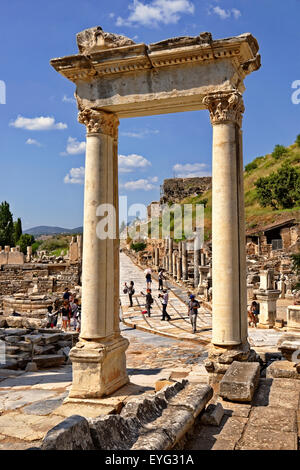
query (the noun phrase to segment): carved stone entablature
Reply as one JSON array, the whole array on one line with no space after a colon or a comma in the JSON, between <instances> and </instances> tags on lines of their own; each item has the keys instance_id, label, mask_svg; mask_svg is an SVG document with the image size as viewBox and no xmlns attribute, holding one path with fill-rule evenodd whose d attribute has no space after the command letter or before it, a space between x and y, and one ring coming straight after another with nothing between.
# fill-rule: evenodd
<instances>
[{"instance_id":1,"label":"carved stone entablature","mask_svg":"<svg viewBox=\"0 0 300 470\"><path fill-rule=\"evenodd\" d=\"M213 125L218 123L233 122L241 127L242 123L242 115L244 111L244 107L242 95L237 91L229 91L227 92L222 92L212 93L205 96L203 100L203 104L207 107L210 113L210 118Z\"/></svg>"},{"instance_id":2,"label":"carved stone entablature","mask_svg":"<svg viewBox=\"0 0 300 470\"><path fill-rule=\"evenodd\" d=\"M87 130L87 134L98 133L108 135L116 139L118 135L118 130L119 120L116 114L90 109L84 109L78 113L78 121L86 126Z\"/></svg>"}]
</instances>

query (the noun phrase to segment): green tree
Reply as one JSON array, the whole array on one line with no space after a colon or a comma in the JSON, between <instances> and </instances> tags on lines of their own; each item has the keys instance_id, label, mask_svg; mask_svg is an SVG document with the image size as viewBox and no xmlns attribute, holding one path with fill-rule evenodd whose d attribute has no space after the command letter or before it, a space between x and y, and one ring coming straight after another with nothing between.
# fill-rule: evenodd
<instances>
[{"instance_id":1,"label":"green tree","mask_svg":"<svg viewBox=\"0 0 300 470\"><path fill-rule=\"evenodd\" d=\"M296 139L295 143L300 147L300 134L299 134Z\"/></svg>"},{"instance_id":2,"label":"green tree","mask_svg":"<svg viewBox=\"0 0 300 470\"><path fill-rule=\"evenodd\" d=\"M300 273L300 253L296 253L298 254L293 254L291 255L292 263L292 268L298 276Z\"/></svg>"},{"instance_id":3,"label":"green tree","mask_svg":"<svg viewBox=\"0 0 300 470\"><path fill-rule=\"evenodd\" d=\"M245 166L245 170L247 173L251 171L252 170L257 168L257 163L253 161L254 162L251 162Z\"/></svg>"},{"instance_id":4,"label":"green tree","mask_svg":"<svg viewBox=\"0 0 300 470\"><path fill-rule=\"evenodd\" d=\"M259 178L255 183L257 195L260 204L264 207L269 206L273 207L273 209L285 208L292 208L300 202L300 171L289 164L285 163L277 171L272 173L268 176Z\"/></svg>"},{"instance_id":5,"label":"green tree","mask_svg":"<svg viewBox=\"0 0 300 470\"><path fill-rule=\"evenodd\" d=\"M277 160L281 158L283 156L288 153L288 152L287 148L282 145L279 145L277 144L274 149L272 153L272 157Z\"/></svg>"},{"instance_id":6,"label":"green tree","mask_svg":"<svg viewBox=\"0 0 300 470\"><path fill-rule=\"evenodd\" d=\"M20 238L17 243L20 247L20 251L26 254L27 250L27 246L32 246L35 240L33 235L26 234L22 234Z\"/></svg>"},{"instance_id":7,"label":"green tree","mask_svg":"<svg viewBox=\"0 0 300 470\"><path fill-rule=\"evenodd\" d=\"M13 232L14 234L13 216L10 210L9 204L5 201L0 204L0 245L3 246L8 245L12 246L14 245L14 241Z\"/></svg>"},{"instance_id":8,"label":"green tree","mask_svg":"<svg viewBox=\"0 0 300 470\"><path fill-rule=\"evenodd\" d=\"M20 238L22 234L22 225L21 220L19 217L15 223L14 221L14 241L16 246L17 242Z\"/></svg>"}]
</instances>

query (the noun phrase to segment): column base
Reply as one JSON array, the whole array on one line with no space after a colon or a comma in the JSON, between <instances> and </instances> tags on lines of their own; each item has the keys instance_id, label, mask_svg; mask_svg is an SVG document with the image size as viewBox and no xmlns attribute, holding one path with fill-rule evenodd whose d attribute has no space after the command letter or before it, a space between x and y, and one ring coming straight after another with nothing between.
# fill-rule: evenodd
<instances>
[{"instance_id":1,"label":"column base","mask_svg":"<svg viewBox=\"0 0 300 470\"><path fill-rule=\"evenodd\" d=\"M248 341L244 342L239 345L225 346L220 347L212 344L209 349L208 359L204 363L206 369L209 374L209 382L214 383L219 382L230 366L234 361L245 362L250 362L259 361L259 357L255 351L251 349Z\"/></svg>"},{"instance_id":2,"label":"column base","mask_svg":"<svg viewBox=\"0 0 300 470\"><path fill-rule=\"evenodd\" d=\"M69 398L74 398L89 399L100 398L109 395L129 382L126 369L126 361L125 352L129 344L128 340L119 335L119 336L99 341L94 340L90 341L81 339L70 352L70 358L72 362L73 374L73 380L71 389L69 394Z\"/></svg>"}]
</instances>

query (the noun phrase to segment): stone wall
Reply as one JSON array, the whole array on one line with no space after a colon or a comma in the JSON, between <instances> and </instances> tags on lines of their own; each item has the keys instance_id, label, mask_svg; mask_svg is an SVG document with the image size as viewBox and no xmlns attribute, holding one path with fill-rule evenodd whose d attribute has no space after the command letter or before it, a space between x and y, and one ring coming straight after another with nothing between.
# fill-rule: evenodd
<instances>
[{"instance_id":1,"label":"stone wall","mask_svg":"<svg viewBox=\"0 0 300 470\"><path fill-rule=\"evenodd\" d=\"M42 294L49 292L56 292L64 290L65 288L80 284L81 265L79 263L71 265L63 264L35 264L13 265L2 265L0 268L0 295L11 295L15 293L27 293L28 289L37 286L38 292Z\"/></svg>"},{"instance_id":2,"label":"stone wall","mask_svg":"<svg viewBox=\"0 0 300 470\"><path fill-rule=\"evenodd\" d=\"M178 202L187 197L191 196L200 195L211 188L212 184L212 177L195 177L193 178L175 178L165 179L163 185L163 194L160 202L163 203L174 202L172 203Z\"/></svg>"}]
</instances>

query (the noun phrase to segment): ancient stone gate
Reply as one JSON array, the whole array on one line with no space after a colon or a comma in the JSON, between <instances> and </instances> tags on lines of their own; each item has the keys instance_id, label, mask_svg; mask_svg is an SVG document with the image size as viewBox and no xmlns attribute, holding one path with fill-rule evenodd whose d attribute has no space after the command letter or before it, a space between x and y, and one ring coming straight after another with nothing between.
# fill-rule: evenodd
<instances>
[{"instance_id":1,"label":"ancient stone gate","mask_svg":"<svg viewBox=\"0 0 300 470\"><path fill-rule=\"evenodd\" d=\"M243 187L242 126L244 77L260 67L259 47L255 38L249 33L227 39L213 40L210 33L203 33L195 37L178 37L148 45L135 43L126 37L108 33L98 27L85 30L77 35L79 54L51 60L51 65L61 74L76 84L76 97L79 110L78 120L87 127L85 179L82 296L82 329L79 342L71 352L73 367L73 383L69 398L80 399L99 398L114 391L127 382L125 352L129 342L120 335L119 324L119 261L118 220L116 220L116 239L98 239L95 228L99 220L96 210L100 204L113 204L118 215L118 125L121 118L208 109L213 127L213 219L212 233L213 255L213 330L211 360L233 347L245 360L249 351L247 339L246 270Z\"/></svg>"}]
</instances>

